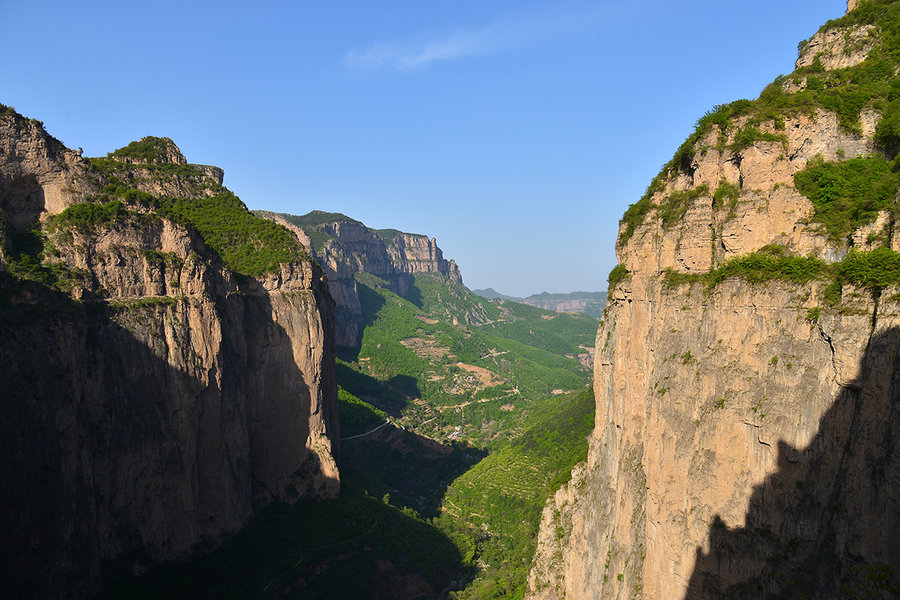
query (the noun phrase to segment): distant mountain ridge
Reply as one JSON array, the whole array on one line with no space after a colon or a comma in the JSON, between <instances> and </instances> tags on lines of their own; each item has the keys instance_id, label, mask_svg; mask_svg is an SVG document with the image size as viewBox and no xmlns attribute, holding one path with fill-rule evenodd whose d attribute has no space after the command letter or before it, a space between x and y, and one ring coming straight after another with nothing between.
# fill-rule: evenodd
<instances>
[{"instance_id":1,"label":"distant mountain ridge","mask_svg":"<svg viewBox=\"0 0 900 600\"><path fill-rule=\"evenodd\" d=\"M316 210L301 216L264 211L254 211L257 215L274 221L291 229L323 268L327 276L329 289L336 302L336 342L338 346L351 347L359 344L364 326L357 279L364 274L375 275L383 280L388 289L406 298L415 275L427 275L452 285L462 286L462 278L455 261L445 259L434 238L419 234L407 233L394 229L375 230L367 227L361 222L342 214Z\"/></svg>"},{"instance_id":2,"label":"distant mountain ridge","mask_svg":"<svg viewBox=\"0 0 900 600\"><path fill-rule=\"evenodd\" d=\"M579 291L568 293L552 293L544 292L523 298L503 294L491 288L473 290L474 293L490 300L502 300L518 302L545 309L560 312L579 312L599 319L606 304L606 291L592 292Z\"/></svg>"}]
</instances>

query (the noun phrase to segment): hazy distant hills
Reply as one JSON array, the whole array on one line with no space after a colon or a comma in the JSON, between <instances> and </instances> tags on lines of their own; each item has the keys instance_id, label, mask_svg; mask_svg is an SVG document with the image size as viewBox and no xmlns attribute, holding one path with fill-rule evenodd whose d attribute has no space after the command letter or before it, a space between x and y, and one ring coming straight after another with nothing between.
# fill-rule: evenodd
<instances>
[{"instance_id":1,"label":"hazy distant hills","mask_svg":"<svg viewBox=\"0 0 900 600\"><path fill-rule=\"evenodd\" d=\"M579 291L568 293L551 293L545 292L524 298L504 295L491 288L473 290L474 293L488 299L493 300L497 299L518 302L545 309L561 312L579 312L599 319L606 304L606 292L587 292Z\"/></svg>"}]
</instances>

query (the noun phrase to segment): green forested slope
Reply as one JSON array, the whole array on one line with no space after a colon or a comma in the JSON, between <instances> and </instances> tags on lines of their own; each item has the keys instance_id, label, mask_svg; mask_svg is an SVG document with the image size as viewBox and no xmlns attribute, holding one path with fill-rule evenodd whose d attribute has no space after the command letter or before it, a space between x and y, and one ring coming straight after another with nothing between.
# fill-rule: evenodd
<instances>
[{"instance_id":1,"label":"green forested slope","mask_svg":"<svg viewBox=\"0 0 900 600\"><path fill-rule=\"evenodd\" d=\"M358 376L340 381L348 391L395 416L404 427L439 440L454 440L485 449L518 435L527 416L556 394L584 388L592 374L573 357L592 347L597 321L584 315L556 313L513 303L493 304L462 287L425 276L415 277L415 303L382 287L370 275L358 283L367 325L357 355L345 357L347 370L339 370L339 376L352 369ZM383 393L385 386L394 393L385 398ZM465 324L478 314L478 324Z\"/></svg>"}]
</instances>

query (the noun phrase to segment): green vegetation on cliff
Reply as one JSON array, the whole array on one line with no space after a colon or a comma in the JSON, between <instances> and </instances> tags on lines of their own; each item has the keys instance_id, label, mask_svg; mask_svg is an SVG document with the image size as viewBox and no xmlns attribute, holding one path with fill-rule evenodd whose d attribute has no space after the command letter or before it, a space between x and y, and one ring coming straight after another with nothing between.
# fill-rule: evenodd
<instances>
[{"instance_id":1,"label":"green vegetation on cliff","mask_svg":"<svg viewBox=\"0 0 900 600\"><path fill-rule=\"evenodd\" d=\"M828 265L823 261L814 257L801 257L787 254L783 247L776 245L768 245L757 251L731 259L719 267L703 274L687 274L668 269L664 273L664 279L668 285L675 286L685 283L704 283L711 288L730 278L741 278L755 284L775 280L782 280L797 283L804 283L825 277L829 271Z\"/></svg>"},{"instance_id":2,"label":"green vegetation on cliff","mask_svg":"<svg viewBox=\"0 0 900 600\"><path fill-rule=\"evenodd\" d=\"M900 178L890 162L881 155L851 159L839 162L826 162L820 157L810 161L806 169L794 174L795 185L800 192L810 199L814 207L813 221L821 223L833 242L846 242L848 236L860 226L874 222L879 211L889 211L893 217L897 209L896 197L900 186Z\"/></svg>"},{"instance_id":3,"label":"green vegetation on cliff","mask_svg":"<svg viewBox=\"0 0 900 600\"><path fill-rule=\"evenodd\" d=\"M126 146L108 154L110 158L129 159L142 164L164 162L169 157L175 145L171 139L151 136L147 136L137 141L133 141Z\"/></svg>"},{"instance_id":4,"label":"green vegetation on cliff","mask_svg":"<svg viewBox=\"0 0 900 600\"><path fill-rule=\"evenodd\" d=\"M759 142L778 142L785 146L787 139L783 133L786 117L802 114L813 116L818 109L833 112L844 130L858 134L862 132L861 111L868 106L882 114L873 138L888 159L893 159L900 148L900 83L894 71L900 57L900 3L896 0L868 0L844 17L830 21L821 28L820 32L857 26L873 26L873 31L856 40L846 33L846 52L860 51L872 45L864 61L851 67L825 70L822 62L824 55L813 57L811 64L799 68L787 76L781 75L765 88L756 100L743 99L715 107L698 120L694 130L652 181L643 197L627 209L621 221L622 228L617 244L622 247L651 213L657 211L665 224L681 217L691 202L676 198L672 211L672 197L657 206L651 200L653 195L663 190L669 180L679 174L692 174L695 157L711 148L700 144L716 131L713 147L736 154ZM896 184L896 176L875 159L864 165L865 159L853 159L860 162L848 161L836 179L847 178L851 194L863 191L856 184L869 176L874 191L864 203L856 203L858 195L851 200L852 207L835 201L832 173L825 172L830 168L812 162L809 174L797 180L797 188L819 196L816 220L825 226L830 237L837 241L856 223L867 223L876 207L884 204L883 192ZM824 189L814 190L818 184Z\"/></svg>"},{"instance_id":5,"label":"green vegetation on cliff","mask_svg":"<svg viewBox=\"0 0 900 600\"><path fill-rule=\"evenodd\" d=\"M885 247L880 247L870 251L851 249L841 261L831 264L812 256L802 257L788 254L782 246L768 245L756 252L730 259L721 266L706 273L698 274L680 273L668 268L663 274L664 282L669 286L678 286L684 284L702 283L711 289L730 278L740 278L753 283L762 283L772 281L783 281L799 284L804 284L817 280L826 283L824 294L829 304L837 304L840 300L842 285L849 284L877 293L887 286L900 284L900 253Z\"/></svg>"},{"instance_id":6,"label":"green vegetation on cliff","mask_svg":"<svg viewBox=\"0 0 900 600\"><path fill-rule=\"evenodd\" d=\"M65 235L66 230L88 233L100 227L132 220L147 220L161 217L194 229L199 233L209 250L219 256L224 264L234 272L249 276L258 277L277 270L282 263L302 262L309 259L303 247L287 229L251 213L239 198L223 187L214 195L189 198L156 197L146 192L111 183L88 202L72 205L48 221L49 230Z\"/></svg>"},{"instance_id":7,"label":"green vegetation on cliff","mask_svg":"<svg viewBox=\"0 0 900 600\"><path fill-rule=\"evenodd\" d=\"M224 189L214 196L185 199L160 198L156 203L156 213L178 223L193 227L200 233L208 247L219 255L224 264L237 273L257 277L269 272L276 272L282 263L301 262L307 259L306 252L295 236L282 226L252 214L240 199Z\"/></svg>"}]
</instances>

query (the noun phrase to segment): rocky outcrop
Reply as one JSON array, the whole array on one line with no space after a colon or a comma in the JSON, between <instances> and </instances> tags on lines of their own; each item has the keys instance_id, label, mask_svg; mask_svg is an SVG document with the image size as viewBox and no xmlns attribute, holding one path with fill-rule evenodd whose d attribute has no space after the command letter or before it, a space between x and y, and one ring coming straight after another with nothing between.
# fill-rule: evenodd
<instances>
[{"instance_id":1,"label":"rocky outcrop","mask_svg":"<svg viewBox=\"0 0 900 600\"><path fill-rule=\"evenodd\" d=\"M406 295L412 279L395 268L382 240L372 231L360 223L352 222L335 222L322 225L322 230L331 238L316 256L327 274L329 288L336 303L336 338L338 345L349 347L357 345L361 339L363 327L363 314L356 278L356 273L370 273L383 279L387 287L396 293Z\"/></svg>"},{"instance_id":2,"label":"rocky outcrop","mask_svg":"<svg viewBox=\"0 0 900 600\"><path fill-rule=\"evenodd\" d=\"M530 599L640 598L659 599L895 597L900 589L900 551L893 538L900 525L900 412L900 295L896 286L866 287L844 284L839 302L828 300L828 279L798 284L783 276L756 282L734 276L714 283L702 277L733 259L776 245L789 256L811 256L831 265L843 259L851 246L862 251L880 245L898 251L896 226L888 210L838 241L814 218L815 206L796 189L793 176L818 155L825 161L840 161L881 151L872 139L880 114L863 107L857 131L841 125L837 115L820 108L815 111L788 113L767 122L747 113L689 140L689 160L667 170L622 223L617 253L624 277L614 288L597 336L595 352L596 423L587 460L544 508L538 549L529 581ZM827 29L815 38L820 53L845 56L840 43L857 40L857 33ZM738 138L757 127L749 144Z\"/></svg>"},{"instance_id":3,"label":"rocky outcrop","mask_svg":"<svg viewBox=\"0 0 900 600\"><path fill-rule=\"evenodd\" d=\"M80 199L85 188L82 176L89 168L89 164L74 151L64 147L58 140L47 135L39 121L27 119L0 105L0 191L0 209L8 223L19 228L30 228L36 223L40 214L46 211L54 214Z\"/></svg>"},{"instance_id":4,"label":"rocky outcrop","mask_svg":"<svg viewBox=\"0 0 900 600\"><path fill-rule=\"evenodd\" d=\"M739 118L730 129L725 144L718 143L719 130L712 130L697 143L707 149L694 157L689 174L681 173L674 176L650 199L654 206L666 206L674 195L696 193L696 198L686 209L676 228L663 218L649 219L636 229L625 252L619 252L620 263L632 273L655 275L668 268L687 273L703 273L731 258L753 252L769 244L778 244L798 255L816 254L830 261L840 260L847 250L828 245L820 224L807 221L812 212L812 204L794 187L793 174L806 168L810 159L819 156L828 161L865 156L877 150L871 137L879 114L864 110L861 116L862 133L847 132L841 128L835 114L819 109L812 115L799 114L784 117L784 129L776 129L772 123L764 123L759 128L764 133L781 136L783 140L761 141L736 152L729 148L750 117ZM716 191L731 186L738 192L732 201L715 201ZM620 236L627 226L621 224Z\"/></svg>"},{"instance_id":5,"label":"rocky outcrop","mask_svg":"<svg viewBox=\"0 0 900 600\"><path fill-rule=\"evenodd\" d=\"M81 190L99 189L110 176L61 146L35 124L18 117L0 116L0 202L12 237L27 235L14 225L30 221L18 213L20 207L40 217L44 270L68 274L54 287L20 278L25 261L6 262L0 270L0 379L4 382L0 412L0 475L5 483L0 509L8 517L0 528L4 589L12 597L80 597L97 589L106 565L138 571L155 562L183 559L213 548L247 523L260 508L275 500L290 501L300 497L333 497L338 493L336 387L334 372L333 306L321 269L304 255L256 278L237 274L222 264L195 230L158 215L144 203L123 197L116 218L96 223L53 219L61 206L91 200ZM179 164L181 171L154 171L154 181L129 180L147 193L166 188L198 193L196 172L209 173L213 182L218 171ZM143 168L122 162L115 172L116 181ZM23 195L22 180L35 187Z\"/></svg>"},{"instance_id":6,"label":"rocky outcrop","mask_svg":"<svg viewBox=\"0 0 900 600\"><path fill-rule=\"evenodd\" d=\"M876 28L870 25L857 27L832 29L818 33L805 43L795 64L796 68L812 66L817 60L824 69L831 70L855 66L863 61L876 43Z\"/></svg>"}]
</instances>

